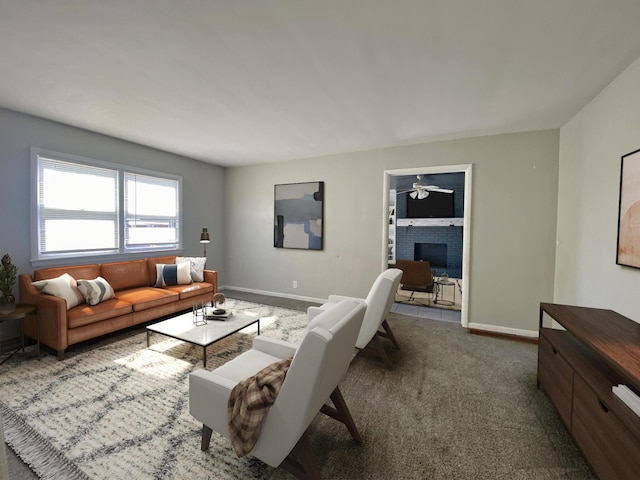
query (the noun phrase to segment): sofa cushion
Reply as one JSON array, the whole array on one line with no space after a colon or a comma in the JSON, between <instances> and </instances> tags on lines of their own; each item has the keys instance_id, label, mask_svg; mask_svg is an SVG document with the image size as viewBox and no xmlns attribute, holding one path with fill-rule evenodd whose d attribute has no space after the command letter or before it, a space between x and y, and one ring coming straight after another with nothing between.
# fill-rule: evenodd
<instances>
[{"instance_id":1,"label":"sofa cushion","mask_svg":"<svg viewBox=\"0 0 640 480\"><path fill-rule=\"evenodd\" d=\"M178 264L156 264L157 277L156 278L155 287L163 287L169 285L181 285L190 284L192 281L190 271L190 263L180 263Z\"/></svg>"},{"instance_id":2,"label":"sofa cushion","mask_svg":"<svg viewBox=\"0 0 640 480\"><path fill-rule=\"evenodd\" d=\"M191 277L194 282L204 282L204 271L206 263L206 257L176 257L175 262L180 263L188 262L190 265L190 269Z\"/></svg>"},{"instance_id":3,"label":"sofa cushion","mask_svg":"<svg viewBox=\"0 0 640 480\"><path fill-rule=\"evenodd\" d=\"M163 288L163 289L178 293L181 299L189 298L209 293L213 294L213 287L210 283L205 283L195 282L188 285L183 285L167 286Z\"/></svg>"},{"instance_id":4,"label":"sofa cushion","mask_svg":"<svg viewBox=\"0 0 640 480\"><path fill-rule=\"evenodd\" d=\"M81 292L87 304L94 306L104 301L115 297L114 291L110 284L102 277L97 277L96 279L90 280L81 279L77 281L79 291Z\"/></svg>"},{"instance_id":5,"label":"sofa cushion","mask_svg":"<svg viewBox=\"0 0 640 480\"><path fill-rule=\"evenodd\" d=\"M71 329L113 318L128 314L132 312L132 305L126 302L116 299L110 299L94 306L85 303L67 311L68 328Z\"/></svg>"},{"instance_id":6,"label":"sofa cushion","mask_svg":"<svg viewBox=\"0 0 640 480\"><path fill-rule=\"evenodd\" d=\"M129 261L109 263L100 265L100 275L111 285L115 292L122 290L140 287L145 287L150 285L150 281L147 268L146 260L132 260ZM95 278L93 277L83 277L86 278Z\"/></svg>"},{"instance_id":7,"label":"sofa cushion","mask_svg":"<svg viewBox=\"0 0 640 480\"><path fill-rule=\"evenodd\" d=\"M134 312L147 309L177 301L179 298L179 294L163 288L143 287L116 292L116 297L118 299L131 304Z\"/></svg>"},{"instance_id":8,"label":"sofa cushion","mask_svg":"<svg viewBox=\"0 0 640 480\"><path fill-rule=\"evenodd\" d=\"M100 266L97 264L87 264L84 265L43 268L44 269L35 270L33 277L35 281L37 281L59 277L66 272L76 279L89 278L94 278L100 275Z\"/></svg>"},{"instance_id":9,"label":"sofa cushion","mask_svg":"<svg viewBox=\"0 0 640 480\"><path fill-rule=\"evenodd\" d=\"M83 296L77 287L77 282L72 276L67 273L65 273L58 277L42 280L31 283L35 288L45 293L65 300L67 310L77 306L85 301Z\"/></svg>"}]
</instances>

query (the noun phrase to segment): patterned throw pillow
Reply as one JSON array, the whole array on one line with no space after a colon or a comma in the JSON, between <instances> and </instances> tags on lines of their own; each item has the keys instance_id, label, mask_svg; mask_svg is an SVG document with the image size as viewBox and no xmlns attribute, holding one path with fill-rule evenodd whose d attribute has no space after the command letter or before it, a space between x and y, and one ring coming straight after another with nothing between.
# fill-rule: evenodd
<instances>
[{"instance_id":1,"label":"patterned throw pillow","mask_svg":"<svg viewBox=\"0 0 640 480\"><path fill-rule=\"evenodd\" d=\"M72 276L67 273L55 278L38 281L31 284L44 293L66 300L67 310L76 306L84 302L84 297L78 289L76 280Z\"/></svg>"},{"instance_id":2,"label":"patterned throw pillow","mask_svg":"<svg viewBox=\"0 0 640 480\"><path fill-rule=\"evenodd\" d=\"M190 273L191 277L194 282L204 282L204 274L203 274L206 262L206 257L176 257L176 264L181 263L190 262Z\"/></svg>"},{"instance_id":3,"label":"patterned throw pillow","mask_svg":"<svg viewBox=\"0 0 640 480\"><path fill-rule=\"evenodd\" d=\"M172 285L190 284L192 281L190 271L190 263L183 262L185 263L173 264L156 264L157 276L155 287L162 287Z\"/></svg>"},{"instance_id":4,"label":"patterned throw pillow","mask_svg":"<svg viewBox=\"0 0 640 480\"><path fill-rule=\"evenodd\" d=\"M90 280L86 280L82 279L77 281L78 290L81 292L85 299L86 303L93 306L98 304L104 301L115 297L114 291L110 284L102 277L97 277L96 279Z\"/></svg>"}]
</instances>

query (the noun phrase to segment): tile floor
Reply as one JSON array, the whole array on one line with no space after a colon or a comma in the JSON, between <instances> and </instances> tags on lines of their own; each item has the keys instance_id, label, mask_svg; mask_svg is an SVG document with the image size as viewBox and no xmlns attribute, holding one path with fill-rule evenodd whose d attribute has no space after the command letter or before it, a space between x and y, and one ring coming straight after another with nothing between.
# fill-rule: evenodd
<instances>
[{"instance_id":1,"label":"tile floor","mask_svg":"<svg viewBox=\"0 0 640 480\"><path fill-rule=\"evenodd\" d=\"M394 302L391 311L396 313L418 317L459 323L461 322L461 314L459 311L443 309L417 305L411 305L402 303Z\"/></svg>"}]
</instances>

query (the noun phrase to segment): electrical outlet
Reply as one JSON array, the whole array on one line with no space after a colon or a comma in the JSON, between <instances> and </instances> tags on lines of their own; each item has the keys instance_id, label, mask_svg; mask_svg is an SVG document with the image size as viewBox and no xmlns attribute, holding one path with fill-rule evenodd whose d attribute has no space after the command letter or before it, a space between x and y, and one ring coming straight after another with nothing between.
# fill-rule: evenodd
<instances>
[{"instance_id":1,"label":"electrical outlet","mask_svg":"<svg viewBox=\"0 0 640 480\"><path fill-rule=\"evenodd\" d=\"M293 285L292 285L295 290L298 286L298 282L294 280L293 283Z\"/></svg>"}]
</instances>

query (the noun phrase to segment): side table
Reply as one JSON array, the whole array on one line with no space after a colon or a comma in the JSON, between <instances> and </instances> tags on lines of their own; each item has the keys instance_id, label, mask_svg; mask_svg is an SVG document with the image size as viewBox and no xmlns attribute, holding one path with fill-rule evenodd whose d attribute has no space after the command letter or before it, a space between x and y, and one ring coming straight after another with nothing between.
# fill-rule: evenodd
<instances>
[{"instance_id":1,"label":"side table","mask_svg":"<svg viewBox=\"0 0 640 480\"><path fill-rule=\"evenodd\" d=\"M436 293L434 303L439 304L447 305L451 306L455 304L455 291L456 283L450 280L439 279L435 281L436 285ZM447 300L443 300L443 291L446 286L452 286L453 300L451 301Z\"/></svg>"},{"instance_id":2,"label":"side table","mask_svg":"<svg viewBox=\"0 0 640 480\"><path fill-rule=\"evenodd\" d=\"M36 305L22 304L17 304L15 311L8 313L0 313L0 325L6 321L19 319L21 327L21 340L22 346L14 351L3 355L7 356L0 362L0 366L2 364L10 358L21 349L24 351L24 327L23 323L24 319L27 315L35 313L37 309ZM40 348L38 327L36 319L37 353L38 360L40 357Z\"/></svg>"}]
</instances>

